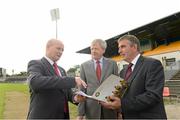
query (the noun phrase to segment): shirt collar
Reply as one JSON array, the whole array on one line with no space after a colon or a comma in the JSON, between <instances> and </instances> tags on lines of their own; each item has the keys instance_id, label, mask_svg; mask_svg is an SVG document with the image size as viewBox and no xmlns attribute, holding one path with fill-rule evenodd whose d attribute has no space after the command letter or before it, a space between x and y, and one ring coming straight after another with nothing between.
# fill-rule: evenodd
<instances>
[{"instance_id":1,"label":"shirt collar","mask_svg":"<svg viewBox=\"0 0 180 120\"><path fill-rule=\"evenodd\" d=\"M102 64L103 58L102 56L99 60L100 64ZM97 60L93 59L93 61L95 64Z\"/></svg>"},{"instance_id":2,"label":"shirt collar","mask_svg":"<svg viewBox=\"0 0 180 120\"><path fill-rule=\"evenodd\" d=\"M139 54L132 60L131 64L132 63L134 67L136 63L137 63L138 59L140 56L140 54Z\"/></svg>"},{"instance_id":3,"label":"shirt collar","mask_svg":"<svg viewBox=\"0 0 180 120\"><path fill-rule=\"evenodd\" d=\"M55 61L52 61L49 57L45 56L44 56L51 65L53 66L54 62Z\"/></svg>"}]
</instances>

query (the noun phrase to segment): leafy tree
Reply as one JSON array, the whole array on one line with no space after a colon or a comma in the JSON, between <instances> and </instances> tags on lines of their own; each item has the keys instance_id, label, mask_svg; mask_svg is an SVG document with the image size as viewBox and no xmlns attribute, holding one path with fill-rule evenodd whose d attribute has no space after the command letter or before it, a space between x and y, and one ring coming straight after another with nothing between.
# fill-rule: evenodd
<instances>
[{"instance_id":1,"label":"leafy tree","mask_svg":"<svg viewBox=\"0 0 180 120\"><path fill-rule=\"evenodd\" d=\"M67 71L68 76L76 76L76 70L77 72L80 67L80 65L76 65L74 66Z\"/></svg>"}]
</instances>

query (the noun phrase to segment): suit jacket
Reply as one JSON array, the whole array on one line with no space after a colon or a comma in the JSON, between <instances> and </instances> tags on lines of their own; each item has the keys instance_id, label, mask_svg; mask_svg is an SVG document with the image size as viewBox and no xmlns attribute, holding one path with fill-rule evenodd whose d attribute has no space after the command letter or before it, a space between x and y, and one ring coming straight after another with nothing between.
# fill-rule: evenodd
<instances>
[{"instance_id":1,"label":"suit jacket","mask_svg":"<svg viewBox=\"0 0 180 120\"><path fill-rule=\"evenodd\" d=\"M40 59L42 60L33 60L29 62L28 67L28 74L29 72L28 80L30 91L30 105L28 115L28 119L56 119L61 118L62 120L65 116L64 115L64 106L65 100L69 100L71 101L73 96L72 92L70 88L76 87L75 86L75 79L71 77L63 77L67 75L66 74L65 70L59 67L62 77L56 76L52 65L44 58ZM66 116L69 117L69 115Z\"/></svg>"},{"instance_id":2,"label":"suit jacket","mask_svg":"<svg viewBox=\"0 0 180 120\"><path fill-rule=\"evenodd\" d=\"M95 71L93 60L90 60L82 64L80 70L80 75L82 79L86 82L88 86L86 90L84 92L89 95L92 95L95 91L101 84L106 78L112 74L118 75L118 70L116 62L106 58L103 58L103 65L101 79L99 83L99 79L98 81L96 74L96 69ZM81 116L86 116L86 118L91 119L100 119L101 117L101 115L103 115L105 119L112 119L117 117L117 112L113 110L109 110L101 107L101 105L96 101L92 99L86 99L86 101L82 103L79 103L78 109L80 117Z\"/></svg>"},{"instance_id":3,"label":"suit jacket","mask_svg":"<svg viewBox=\"0 0 180 120\"><path fill-rule=\"evenodd\" d=\"M128 80L128 85L129 85L128 89L121 100L122 107L122 114L124 119L147 119L151 118L156 119L167 119L164 106L163 98L162 94L165 80L164 75L164 71L161 62L157 60L152 58L148 58L141 56L140 56L131 75ZM125 73L127 69L128 68L126 68L121 71L120 75L123 79L125 77Z\"/></svg>"}]
</instances>

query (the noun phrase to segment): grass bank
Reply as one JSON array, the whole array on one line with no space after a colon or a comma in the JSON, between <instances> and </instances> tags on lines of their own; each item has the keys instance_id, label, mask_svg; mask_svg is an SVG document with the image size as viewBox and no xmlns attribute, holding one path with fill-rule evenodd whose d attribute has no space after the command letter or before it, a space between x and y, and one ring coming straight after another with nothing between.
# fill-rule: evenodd
<instances>
[{"instance_id":1,"label":"grass bank","mask_svg":"<svg viewBox=\"0 0 180 120\"><path fill-rule=\"evenodd\" d=\"M28 88L26 84L20 84L16 83L18 84L14 83L13 84L11 83L0 83L0 119L3 119L3 115L5 103L6 100L5 95L6 92L16 91L26 93L24 94L28 94Z\"/></svg>"},{"instance_id":2,"label":"grass bank","mask_svg":"<svg viewBox=\"0 0 180 120\"><path fill-rule=\"evenodd\" d=\"M10 83L0 83L0 119L3 119L3 115L5 104L6 99L5 96L6 92L10 92L13 91L21 92L27 94L28 97L29 95L28 86L26 84ZM75 119L77 115L77 107L74 105L70 103L69 106L71 119ZM19 99L21 99L20 97ZM18 98L17 99L18 101Z\"/></svg>"}]
</instances>

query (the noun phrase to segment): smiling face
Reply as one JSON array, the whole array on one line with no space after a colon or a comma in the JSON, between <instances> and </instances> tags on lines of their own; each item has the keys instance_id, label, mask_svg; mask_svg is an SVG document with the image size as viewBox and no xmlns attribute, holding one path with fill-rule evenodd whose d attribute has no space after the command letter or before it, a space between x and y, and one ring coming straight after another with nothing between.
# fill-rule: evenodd
<instances>
[{"instance_id":1,"label":"smiling face","mask_svg":"<svg viewBox=\"0 0 180 120\"><path fill-rule=\"evenodd\" d=\"M59 60L60 59L62 54L64 50L64 45L61 41L53 39L51 40L49 40L46 47L46 56L50 58L51 60L55 62Z\"/></svg>"},{"instance_id":2,"label":"smiling face","mask_svg":"<svg viewBox=\"0 0 180 120\"><path fill-rule=\"evenodd\" d=\"M124 58L124 60L130 63L137 55L139 53L137 49L137 45L136 44L132 44L129 40L125 39L122 39L122 40L118 42L118 46L119 50L118 51L120 55Z\"/></svg>"},{"instance_id":3,"label":"smiling face","mask_svg":"<svg viewBox=\"0 0 180 120\"><path fill-rule=\"evenodd\" d=\"M90 48L91 49L91 53L92 59L99 60L103 55L105 51L102 47L98 42L96 42L92 44Z\"/></svg>"}]
</instances>

